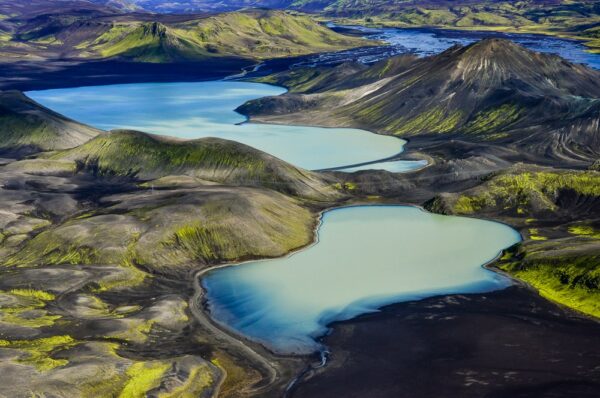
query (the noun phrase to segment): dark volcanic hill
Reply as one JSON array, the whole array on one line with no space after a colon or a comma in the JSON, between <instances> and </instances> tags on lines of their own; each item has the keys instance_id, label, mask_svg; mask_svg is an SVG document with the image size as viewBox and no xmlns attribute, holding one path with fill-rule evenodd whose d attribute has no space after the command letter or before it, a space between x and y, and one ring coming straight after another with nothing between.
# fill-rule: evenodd
<instances>
[{"instance_id":1,"label":"dark volcanic hill","mask_svg":"<svg viewBox=\"0 0 600 398\"><path fill-rule=\"evenodd\" d=\"M76 122L54 112L38 104L18 91L0 92L0 154L7 156L19 156L41 151L72 148L82 144L97 135L100 131L91 127Z\"/></svg>"},{"instance_id":2,"label":"dark volcanic hill","mask_svg":"<svg viewBox=\"0 0 600 398\"><path fill-rule=\"evenodd\" d=\"M584 163L597 158L600 153L600 72L567 61L557 56L537 53L506 40L487 39L465 47L456 46L438 55L419 59L408 55L384 61L367 68L348 65L342 65L333 70L295 71L266 79L291 87L291 93L252 101L240 107L240 111L262 121L289 121L323 125L352 126L404 137L423 136L440 137L507 145L555 160L559 159Z\"/></svg>"}]
</instances>

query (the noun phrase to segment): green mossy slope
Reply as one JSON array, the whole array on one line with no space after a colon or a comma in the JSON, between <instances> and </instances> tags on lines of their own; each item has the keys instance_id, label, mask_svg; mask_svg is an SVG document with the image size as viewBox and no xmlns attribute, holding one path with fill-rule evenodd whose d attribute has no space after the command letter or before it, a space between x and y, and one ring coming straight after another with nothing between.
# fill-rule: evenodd
<instances>
[{"instance_id":1,"label":"green mossy slope","mask_svg":"<svg viewBox=\"0 0 600 398\"><path fill-rule=\"evenodd\" d=\"M498 264L499 268L526 282L540 292L546 298L583 313L600 318L600 245L594 244L587 247L581 241L566 239L559 241L526 246L517 250ZM564 250L565 246L570 247L572 250Z\"/></svg>"},{"instance_id":2,"label":"green mossy slope","mask_svg":"<svg viewBox=\"0 0 600 398\"><path fill-rule=\"evenodd\" d=\"M576 196L588 198L600 198L600 172L592 171L560 171L545 169L539 169L539 171L520 171L518 166L510 171L489 177L488 181L476 188L460 195L452 195L446 202L452 214L462 214L466 215L496 212L517 216L556 215L556 212L568 214L570 207L562 208L564 201L558 202L562 195L567 195L571 193Z\"/></svg>"},{"instance_id":3,"label":"green mossy slope","mask_svg":"<svg viewBox=\"0 0 600 398\"><path fill-rule=\"evenodd\" d=\"M132 131L119 130L100 135L94 139L76 148L51 155L51 159L70 160L77 162L79 168L99 176L129 176L147 180L172 175L187 175L224 183L269 187L284 192L307 196L322 197L333 193L322 179L315 174L295 167L267 154L245 145L236 142L214 138L208 138L186 141Z\"/></svg>"},{"instance_id":4,"label":"green mossy slope","mask_svg":"<svg viewBox=\"0 0 600 398\"><path fill-rule=\"evenodd\" d=\"M587 40L591 40L586 44L594 51L599 51L600 41L594 40L597 26L600 22L600 6L597 1L591 0L567 1L549 1L527 0L522 1L490 0L451 1L445 0L433 1L429 0L418 1L356 0L336 0L323 3L319 0L303 0L292 3L294 7L310 10L319 10L325 16L330 18L337 17L347 24L357 24L408 27L433 27L470 30L487 30L526 33L545 34Z\"/></svg>"},{"instance_id":5,"label":"green mossy slope","mask_svg":"<svg viewBox=\"0 0 600 398\"><path fill-rule=\"evenodd\" d=\"M80 145L97 135L100 131L68 119L36 103L21 93L16 91L0 92L0 152L16 154L25 154L42 151L70 148Z\"/></svg>"}]
</instances>

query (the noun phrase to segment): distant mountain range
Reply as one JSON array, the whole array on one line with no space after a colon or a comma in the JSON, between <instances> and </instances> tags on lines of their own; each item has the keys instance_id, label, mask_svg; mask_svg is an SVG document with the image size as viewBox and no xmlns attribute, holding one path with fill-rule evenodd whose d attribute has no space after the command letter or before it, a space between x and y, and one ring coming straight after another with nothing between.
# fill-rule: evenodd
<instances>
[{"instance_id":1,"label":"distant mountain range","mask_svg":"<svg viewBox=\"0 0 600 398\"><path fill-rule=\"evenodd\" d=\"M600 2L593 0L525 0L521 1L495 0L293 0L203 0L177 1L155 0L93 0L94 2L123 10L142 10L159 13L188 13L229 11L255 7L295 10L311 13L315 13L328 18L333 18L350 23L382 25L405 27L438 27L462 29L484 29L557 35L583 40L596 51L600 51Z\"/></svg>"},{"instance_id":2,"label":"distant mountain range","mask_svg":"<svg viewBox=\"0 0 600 398\"><path fill-rule=\"evenodd\" d=\"M549 34L583 40L591 47L600 51L600 2L593 0L570 1L564 0L524 0L519 2L504 0L299 0L193 0L186 1L148 0L30 0L27 4L6 0L0 0L0 34L0 38L5 42L12 32L11 20L20 20L46 14L96 14L111 15L127 13L142 14L200 14L224 12L250 8L284 9L312 13L348 24L380 25L404 27L438 27L458 29L476 29Z\"/></svg>"},{"instance_id":3,"label":"distant mountain range","mask_svg":"<svg viewBox=\"0 0 600 398\"><path fill-rule=\"evenodd\" d=\"M504 0L205 0L89 0L94 3L113 6L119 8L139 8L154 12L172 12L227 11L250 7L254 8L258 7L282 9L294 9L313 12L322 12L339 15L378 15L406 10L420 14L422 18L427 16L429 10L439 10L430 17L443 19L462 13L472 12L481 13L483 18L494 18L493 15L483 15L490 10L484 7L490 7L519 14L529 12L534 13L536 8L560 8L564 12L583 12L588 7L595 7L596 1L592 0L569 1L561 0L524 0L519 2Z\"/></svg>"},{"instance_id":4,"label":"distant mountain range","mask_svg":"<svg viewBox=\"0 0 600 398\"><path fill-rule=\"evenodd\" d=\"M92 3L115 8L129 10L136 9L159 13L187 13L211 11L226 11L237 10L248 7L253 8L260 7L278 9L284 9L289 8L293 1L285 0L268 0L264 1L258 0L235 0L231 1L223 0L219 1L205 0L175 0L171 1L167 0L87 0Z\"/></svg>"},{"instance_id":5,"label":"distant mountain range","mask_svg":"<svg viewBox=\"0 0 600 398\"><path fill-rule=\"evenodd\" d=\"M140 11L143 9L135 3L137 2L133 0L90 0L90 2L101 5L125 11Z\"/></svg>"},{"instance_id":6,"label":"distant mountain range","mask_svg":"<svg viewBox=\"0 0 600 398\"><path fill-rule=\"evenodd\" d=\"M277 10L250 10L212 15L187 15L177 16L142 13L122 13L111 7L80 2L58 1L53 8L46 8L45 2L39 1L27 9L0 2L0 11L14 16L0 20L0 54L5 60L88 59L117 59L155 63L195 61L218 57L231 57L253 59L273 58L344 49L353 47L369 45L373 43L363 39L339 34L308 17Z\"/></svg>"}]
</instances>

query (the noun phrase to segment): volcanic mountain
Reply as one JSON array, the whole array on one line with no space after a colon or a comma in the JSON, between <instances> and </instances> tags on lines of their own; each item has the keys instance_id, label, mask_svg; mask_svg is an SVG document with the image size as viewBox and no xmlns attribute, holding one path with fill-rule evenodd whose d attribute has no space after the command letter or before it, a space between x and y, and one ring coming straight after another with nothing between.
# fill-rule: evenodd
<instances>
[{"instance_id":1,"label":"volcanic mountain","mask_svg":"<svg viewBox=\"0 0 600 398\"><path fill-rule=\"evenodd\" d=\"M370 67L343 64L333 69L294 71L269 77L263 80L290 86L290 94L260 99L244 104L239 110L261 121L272 122L292 121L296 123L360 127L381 133L405 137L426 136L431 138L458 139L474 142L508 145L555 160L589 163L600 155L600 72L567 61L557 56L530 51L510 41L497 39L487 39L465 47L455 46L438 55L426 58L403 56L383 61Z\"/></svg>"}]
</instances>

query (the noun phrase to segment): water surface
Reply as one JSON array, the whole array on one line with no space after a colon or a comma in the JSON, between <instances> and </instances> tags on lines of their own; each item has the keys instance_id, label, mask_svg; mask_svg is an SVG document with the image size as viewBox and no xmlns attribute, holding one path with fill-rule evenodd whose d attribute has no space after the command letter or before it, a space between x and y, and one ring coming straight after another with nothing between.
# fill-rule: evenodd
<instances>
[{"instance_id":1,"label":"water surface","mask_svg":"<svg viewBox=\"0 0 600 398\"><path fill-rule=\"evenodd\" d=\"M324 214L318 234L318 244L287 257L273 260L258 261L211 271L204 276L202 280L212 317L222 324L281 353L309 353L321 348L314 338L323 335L327 330L326 325L335 320L349 319L357 315L375 310L382 305L441 294L489 291L506 287L510 282L504 277L483 268L483 264L493 259L499 252L520 240L519 234L507 225L475 219L434 215L413 207L399 206L359 206L328 211Z\"/></svg>"},{"instance_id":2,"label":"water surface","mask_svg":"<svg viewBox=\"0 0 600 398\"><path fill-rule=\"evenodd\" d=\"M345 128L329 128L243 123L246 118L233 110L248 100L285 93L285 89L264 84L229 81L212 81L189 83L160 83L128 84L71 88L27 92L27 95L39 103L73 119L105 130L118 129L130 129L188 139L207 137L217 137L241 142L266 152L300 167L313 170L353 165L391 157L401 152L405 141L389 136L377 135L364 130ZM398 169L397 165L383 164L370 166L376 169ZM403 170L410 170L414 164L407 163Z\"/></svg>"}]
</instances>

